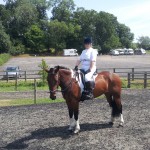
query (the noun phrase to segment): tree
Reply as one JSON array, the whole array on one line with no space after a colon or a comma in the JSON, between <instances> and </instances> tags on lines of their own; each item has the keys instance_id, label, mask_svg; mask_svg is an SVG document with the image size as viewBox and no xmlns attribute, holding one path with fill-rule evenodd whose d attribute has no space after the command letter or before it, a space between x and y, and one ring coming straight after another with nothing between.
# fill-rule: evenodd
<instances>
[{"instance_id":1,"label":"tree","mask_svg":"<svg viewBox=\"0 0 150 150\"><path fill-rule=\"evenodd\" d=\"M132 46L132 42L134 38L134 34L132 32L131 34L130 28L123 24L118 24L117 33L120 39L120 41L122 45L122 47L129 48Z\"/></svg>"},{"instance_id":2,"label":"tree","mask_svg":"<svg viewBox=\"0 0 150 150\"><path fill-rule=\"evenodd\" d=\"M98 43L100 44L102 54L103 53L108 53L111 49L119 47L121 44L120 45L120 40L117 34L116 33L116 22L115 24L116 18L114 16L108 13L104 12L100 12L97 16L96 27L96 38Z\"/></svg>"},{"instance_id":3,"label":"tree","mask_svg":"<svg viewBox=\"0 0 150 150\"><path fill-rule=\"evenodd\" d=\"M45 48L44 43L44 32L36 25L32 25L25 34L26 44L29 49L30 47L30 51L29 51L30 53L34 52L35 53L39 53L43 52L44 48Z\"/></svg>"},{"instance_id":4,"label":"tree","mask_svg":"<svg viewBox=\"0 0 150 150\"><path fill-rule=\"evenodd\" d=\"M142 36L138 38L138 46L141 48L143 48L147 50L150 49L150 37L146 36Z\"/></svg>"},{"instance_id":5,"label":"tree","mask_svg":"<svg viewBox=\"0 0 150 150\"><path fill-rule=\"evenodd\" d=\"M75 5L73 0L60 0L60 1L57 5L56 3L52 11L52 13L53 17L52 15L52 20L57 20L61 22L62 21L63 21L67 23L71 21L73 14L74 9L75 11Z\"/></svg>"},{"instance_id":6,"label":"tree","mask_svg":"<svg viewBox=\"0 0 150 150\"><path fill-rule=\"evenodd\" d=\"M1 20L0 23L0 53L9 52L13 47L12 46L12 42L11 44L10 38L8 34L6 34L4 27L2 24Z\"/></svg>"},{"instance_id":7,"label":"tree","mask_svg":"<svg viewBox=\"0 0 150 150\"><path fill-rule=\"evenodd\" d=\"M66 47L66 43L65 40L68 34L68 27L66 23L64 22L60 22L56 20L52 21L51 21L47 24L46 39L46 43L47 49L54 48L55 50L55 54L59 51L65 48Z\"/></svg>"}]
</instances>

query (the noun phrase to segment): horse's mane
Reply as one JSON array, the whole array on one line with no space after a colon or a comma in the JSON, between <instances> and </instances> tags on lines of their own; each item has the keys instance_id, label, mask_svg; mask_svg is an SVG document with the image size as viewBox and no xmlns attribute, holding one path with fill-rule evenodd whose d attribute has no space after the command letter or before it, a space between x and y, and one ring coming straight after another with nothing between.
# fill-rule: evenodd
<instances>
[{"instance_id":1,"label":"horse's mane","mask_svg":"<svg viewBox=\"0 0 150 150\"><path fill-rule=\"evenodd\" d=\"M54 68L60 67L58 68L60 69L70 70L70 68L63 66L55 66Z\"/></svg>"}]
</instances>

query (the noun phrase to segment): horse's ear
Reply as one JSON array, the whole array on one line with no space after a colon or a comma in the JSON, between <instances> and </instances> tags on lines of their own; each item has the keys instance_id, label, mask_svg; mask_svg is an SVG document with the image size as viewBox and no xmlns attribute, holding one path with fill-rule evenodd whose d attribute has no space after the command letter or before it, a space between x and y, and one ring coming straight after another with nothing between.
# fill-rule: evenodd
<instances>
[{"instance_id":1,"label":"horse's ear","mask_svg":"<svg viewBox=\"0 0 150 150\"><path fill-rule=\"evenodd\" d=\"M58 65L55 70L55 74L56 73L59 71L60 67L59 65Z\"/></svg>"}]
</instances>

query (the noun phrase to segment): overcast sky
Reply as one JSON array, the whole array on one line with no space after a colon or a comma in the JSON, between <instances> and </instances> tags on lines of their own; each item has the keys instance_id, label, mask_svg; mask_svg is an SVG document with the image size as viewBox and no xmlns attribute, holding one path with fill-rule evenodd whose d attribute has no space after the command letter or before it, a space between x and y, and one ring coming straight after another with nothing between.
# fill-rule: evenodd
<instances>
[{"instance_id":1,"label":"overcast sky","mask_svg":"<svg viewBox=\"0 0 150 150\"><path fill-rule=\"evenodd\" d=\"M135 39L139 37L140 36L150 36L150 0L74 0L75 4L79 7L83 7L86 9L93 9L99 12L100 11L105 11L113 14L117 17L119 22L122 23L123 23L130 27L131 31L135 34ZM3 0L0 0L0 3L4 3Z\"/></svg>"}]
</instances>

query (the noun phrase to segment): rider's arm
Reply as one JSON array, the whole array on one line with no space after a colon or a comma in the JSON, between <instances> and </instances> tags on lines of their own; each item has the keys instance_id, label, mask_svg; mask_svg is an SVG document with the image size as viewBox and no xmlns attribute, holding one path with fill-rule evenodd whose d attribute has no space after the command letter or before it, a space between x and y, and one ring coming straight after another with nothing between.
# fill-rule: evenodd
<instances>
[{"instance_id":1,"label":"rider's arm","mask_svg":"<svg viewBox=\"0 0 150 150\"><path fill-rule=\"evenodd\" d=\"M78 61L77 59L76 66L80 66L79 65L81 61L79 60Z\"/></svg>"},{"instance_id":2,"label":"rider's arm","mask_svg":"<svg viewBox=\"0 0 150 150\"><path fill-rule=\"evenodd\" d=\"M95 65L97 57L97 51L94 50L91 55L91 56L90 60L91 58L90 66L90 70L92 70Z\"/></svg>"},{"instance_id":3,"label":"rider's arm","mask_svg":"<svg viewBox=\"0 0 150 150\"><path fill-rule=\"evenodd\" d=\"M91 61L90 66L90 72L92 70L95 65L96 62L95 61Z\"/></svg>"}]
</instances>

